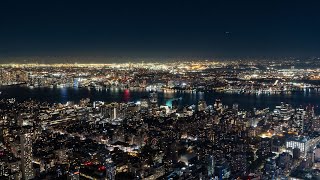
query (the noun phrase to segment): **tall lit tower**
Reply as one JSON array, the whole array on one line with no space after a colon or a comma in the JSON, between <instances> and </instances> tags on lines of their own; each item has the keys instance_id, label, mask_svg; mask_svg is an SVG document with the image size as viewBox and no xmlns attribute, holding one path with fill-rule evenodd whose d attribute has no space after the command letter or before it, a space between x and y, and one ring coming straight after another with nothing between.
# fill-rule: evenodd
<instances>
[{"instance_id":1,"label":"tall lit tower","mask_svg":"<svg viewBox=\"0 0 320 180\"><path fill-rule=\"evenodd\" d=\"M19 135L20 139L20 143L21 155L20 153L21 161L22 179L26 180L33 179L34 177L34 171L32 163L32 148L33 130L32 126L26 125L24 125L24 121L22 117L21 117L19 112L17 119L18 122L17 123L20 128Z\"/></svg>"},{"instance_id":2,"label":"tall lit tower","mask_svg":"<svg viewBox=\"0 0 320 180\"><path fill-rule=\"evenodd\" d=\"M207 166L208 176L210 179L214 178L215 172L214 173L215 164L213 155L209 155L207 160L208 162Z\"/></svg>"},{"instance_id":3,"label":"tall lit tower","mask_svg":"<svg viewBox=\"0 0 320 180\"><path fill-rule=\"evenodd\" d=\"M34 177L34 170L32 164L32 135L31 128L23 128L21 131L20 137L21 155L22 175L23 179L27 180L35 178Z\"/></svg>"},{"instance_id":4,"label":"tall lit tower","mask_svg":"<svg viewBox=\"0 0 320 180\"><path fill-rule=\"evenodd\" d=\"M149 96L150 103L152 108L156 108L157 106L158 100L158 96L157 92L151 92Z\"/></svg>"},{"instance_id":5,"label":"tall lit tower","mask_svg":"<svg viewBox=\"0 0 320 180\"><path fill-rule=\"evenodd\" d=\"M111 158L111 156L106 156L104 163L104 165L106 168L106 180L115 180L116 170L115 171L115 166Z\"/></svg>"}]
</instances>

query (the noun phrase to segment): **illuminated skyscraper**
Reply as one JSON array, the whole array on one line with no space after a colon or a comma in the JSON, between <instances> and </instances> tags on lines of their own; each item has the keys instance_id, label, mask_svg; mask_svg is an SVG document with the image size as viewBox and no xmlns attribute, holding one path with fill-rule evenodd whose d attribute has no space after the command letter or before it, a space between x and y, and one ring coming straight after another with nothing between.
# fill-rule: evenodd
<instances>
[{"instance_id":1,"label":"illuminated skyscraper","mask_svg":"<svg viewBox=\"0 0 320 180\"><path fill-rule=\"evenodd\" d=\"M34 178L34 172L32 164L32 134L31 129L30 129L24 128L26 129L23 129L20 135L21 156L22 170L22 175L23 179L28 180Z\"/></svg>"},{"instance_id":2,"label":"illuminated skyscraper","mask_svg":"<svg viewBox=\"0 0 320 180\"><path fill-rule=\"evenodd\" d=\"M266 179L277 179L277 168L276 163L274 159L268 159L264 167L264 173L263 177Z\"/></svg>"},{"instance_id":3,"label":"illuminated skyscraper","mask_svg":"<svg viewBox=\"0 0 320 180\"><path fill-rule=\"evenodd\" d=\"M106 169L106 180L115 180L116 171L115 166L111 158L111 156L106 156L105 160L104 165Z\"/></svg>"},{"instance_id":4,"label":"illuminated skyscraper","mask_svg":"<svg viewBox=\"0 0 320 180\"><path fill-rule=\"evenodd\" d=\"M141 97L141 103L140 101L141 105L141 109L143 109L144 110L149 108L148 97L145 98L144 96L142 99Z\"/></svg>"},{"instance_id":5,"label":"illuminated skyscraper","mask_svg":"<svg viewBox=\"0 0 320 180\"><path fill-rule=\"evenodd\" d=\"M33 156L32 150L32 146L33 130L31 126L26 126L24 123L24 121L20 113L18 113L17 122L18 126L21 128L19 132L20 140L20 147L21 153L20 155L21 159L21 163L22 179L26 180L33 179L34 177L34 171L32 163L32 154Z\"/></svg>"},{"instance_id":6,"label":"illuminated skyscraper","mask_svg":"<svg viewBox=\"0 0 320 180\"><path fill-rule=\"evenodd\" d=\"M205 111L207 107L206 101L202 100L201 99L198 103L198 111Z\"/></svg>"},{"instance_id":7,"label":"illuminated skyscraper","mask_svg":"<svg viewBox=\"0 0 320 180\"><path fill-rule=\"evenodd\" d=\"M207 169L208 173L208 177L210 178L214 178L214 172L215 164L213 155L208 156L208 160L207 158L208 164Z\"/></svg>"},{"instance_id":8,"label":"illuminated skyscraper","mask_svg":"<svg viewBox=\"0 0 320 180\"><path fill-rule=\"evenodd\" d=\"M151 94L150 92L149 98L152 109L153 108L157 107L158 99L158 94L156 92L152 92Z\"/></svg>"}]
</instances>

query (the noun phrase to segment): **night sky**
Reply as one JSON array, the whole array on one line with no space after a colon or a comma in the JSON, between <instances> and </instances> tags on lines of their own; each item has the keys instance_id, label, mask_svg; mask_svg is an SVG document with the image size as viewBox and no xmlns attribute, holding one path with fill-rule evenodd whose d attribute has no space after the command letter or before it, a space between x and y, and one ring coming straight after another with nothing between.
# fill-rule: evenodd
<instances>
[{"instance_id":1,"label":"night sky","mask_svg":"<svg viewBox=\"0 0 320 180\"><path fill-rule=\"evenodd\" d=\"M132 0L125 1L121 0L89 1L36 1L28 0L18 1L10 0L0 2L0 57L56 56L119 56L152 57L175 56L212 56L219 57L264 56L320 56L320 2L304 0L299 1L291 0L257 0L253 1L239 0L212 0L208 1L194 0L172 0L168 1L162 0L150 0L146 1Z\"/></svg>"}]
</instances>

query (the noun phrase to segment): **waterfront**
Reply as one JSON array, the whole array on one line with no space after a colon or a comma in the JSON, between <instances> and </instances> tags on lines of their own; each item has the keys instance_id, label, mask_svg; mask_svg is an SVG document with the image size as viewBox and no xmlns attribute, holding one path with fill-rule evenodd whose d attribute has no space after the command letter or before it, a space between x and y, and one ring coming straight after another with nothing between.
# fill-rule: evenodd
<instances>
[{"instance_id":1,"label":"waterfront","mask_svg":"<svg viewBox=\"0 0 320 180\"><path fill-rule=\"evenodd\" d=\"M196 92L174 91L160 91L158 94L158 99L159 105L165 104L173 99L179 98L180 105L189 105L196 104L201 99L205 99L208 104L213 104L216 99L221 99L222 103L227 105L231 105L235 103L239 104L239 109L249 110L253 108L259 109L268 107L273 108L282 102L291 104L295 107L311 105L315 107L315 112L320 112L319 106L320 104L320 97L318 93L314 92L294 92L290 94L262 94L258 95L254 94L230 94L214 92ZM46 101L50 103L65 103L68 101L80 102L78 101L85 98L89 98L94 101L103 101L108 103L113 102L123 102L138 101L142 98L148 96L149 92L143 89L129 89L113 88L105 90L100 90L84 88L33 88L33 89L23 86L2 86L0 89L1 93L0 98L14 98L18 101L22 101L30 99L41 101Z\"/></svg>"}]
</instances>

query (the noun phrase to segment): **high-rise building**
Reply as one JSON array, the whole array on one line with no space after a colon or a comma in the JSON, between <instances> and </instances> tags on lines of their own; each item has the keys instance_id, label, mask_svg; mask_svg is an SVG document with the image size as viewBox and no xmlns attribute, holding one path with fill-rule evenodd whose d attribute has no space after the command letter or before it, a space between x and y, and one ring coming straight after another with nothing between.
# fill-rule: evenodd
<instances>
[{"instance_id":1,"label":"high-rise building","mask_svg":"<svg viewBox=\"0 0 320 180\"><path fill-rule=\"evenodd\" d=\"M306 112L304 109L299 108L298 110L297 108L295 115L293 119L292 126L296 131L297 132L301 134L304 132L304 124Z\"/></svg>"},{"instance_id":2,"label":"high-rise building","mask_svg":"<svg viewBox=\"0 0 320 180\"><path fill-rule=\"evenodd\" d=\"M118 116L117 109L116 107L110 107L109 111L110 119L115 119L118 117L117 114Z\"/></svg>"},{"instance_id":3,"label":"high-rise building","mask_svg":"<svg viewBox=\"0 0 320 180\"><path fill-rule=\"evenodd\" d=\"M320 137L315 138L311 138L307 136L298 136L290 138L286 141L286 148L289 149L293 149L298 148L300 151L302 156L304 157L306 156L308 151L315 147L320 141Z\"/></svg>"},{"instance_id":4,"label":"high-rise building","mask_svg":"<svg viewBox=\"0 0 320 180\"><path fill-rule=\"evenodd\" d=\"M220 164L216 164L215 169L215 173L216 177L214 177L220 180L221 178L221 180L224 179L229 179L231 174L229 167L227 163L218 163Z\"/></svg>"},{"instance_id":5,"label":"high-rise building","mask_svg":"<svg viewBox=\"0 0 320 180\"><path fill-rule=\"evenodd\" d=\"M210 178L214 178L215 174L214 170L215 166L214 157L213 155L209 155L207 158L207 162L208 162L207 166L208 176Z\"/></svg>"},{"instance_id":6,"label":"high-rise building","mask_svg":"<svg viewBox=\"0 0 320 180\"><path fill-rule=\"evenodd\" d=\"M312 123L312 127L313 131L315 131L320 132L320 118L318 117L314 118L313 117Z\"/></svg>"},{"instance_id":7,"label":"high-rise building","mask_svg":"<svg viewBox=\"0 0 320 180\"><path fill-rule=\"evenodd\" d=\"M305 169L309 169L312 168L314 161L314 152L310 151L308 151L305 159L304 160L304 167Z\"/></svg>"},{"instance_id":8,"label":"high-rise building","mask_svg":"<svg viewBox=\"0 0 320 180\"><path fill-rule=\"evenodd\" d=\"M151 107L153 108L157 107L158 101L158 96L157 92L151 92L149 95L149 99Z\"/></svg>"},{"instance_id":9,"label":"high-rise building","mask_svg":"<svg viewBox=\"0 0 320 180\"><path fill-rule=\"evenodd\" d=\"M291 169L289 168L291 167L293 160L292 162L293 158L289 153L285 152L279 155L279 167L285 170Z\"/></svg>"},{"instance_id":10,"label":"high-rise building","mask_svg":"<svg viewBox=\"0 0 320 180\"><path fill-rule=\"evenodd\" d=\"M22 175L23 179L28 180L34 178L34 171L32 163L32 134L31 129L27 128L24 128L21 133L20 136L21 155Z\"/></svg>"},{"instance_id":11,"label":"high-rise building","mask_svg":"<svg viewBox=\"0 0 320 180\"><path fill-rule=\"evenodd\" d=\"M244 153L239 153L233 156L235 157L231 160L231 167L233 172L242 172L242 173L246 172L248 163L247 160L247 155Z\"/></svg>"},{"instance_id":12,"label":"high-rise building","mask_svg":"<svg viewBox=\"0 0 320 180\"><path fill-rule=\"evenodd\" d=\"M268 159L266 163L265 162L264 171L264 176L263 174L264 179L277 179L277 168L276 164L275 159Z\"/></svg>"},{"instance_id":13,"label":"high-rise building","mask_svg":"<svg viewBox=\"0 0 320 180\"><path fill-rule=\"evenodd\" d=\"M2 156L0 158L0 179L5 177L8 176L8 169L6 157ZM3 151L2 152L3 154Z\"/></svg>"},{"instance_id":14,"label":"high-rise building","mask_svg":"<svg viewBox=\"0 0 320 180\"><path fill-rule=\"evenodd\" d=\"M111 156L107 156L105 157L104 166L106 170L106 179L109 180L115 180L116 173L116 169L114 164L111 158Z\"/></svg>"},{"instance_id":15,"label":"high-rise building","mask_svg":"<svg viewBox=\"0 0 320 180\"><path fill-rule=\"evenodd\" d=\"M202 100L201 99L198 103L198 111L205 111L207 107L206 101Z\"/></svg>"},{"instance_id":16,"label":"high-rise building","mask_svg":"<svg viewBox=\"0 0 320 180\"><path fill-rule=\"evenodd\" d=\"M141 97L141 103L140 101L141 105L140 103L141 109L145 110L149 108L148 97L143 97L142 99Z\"/></svg>"}]
</instances>

